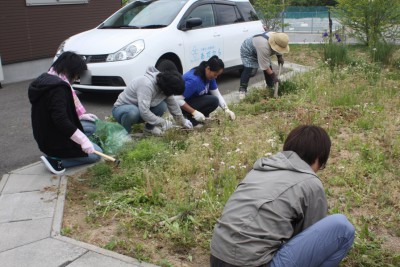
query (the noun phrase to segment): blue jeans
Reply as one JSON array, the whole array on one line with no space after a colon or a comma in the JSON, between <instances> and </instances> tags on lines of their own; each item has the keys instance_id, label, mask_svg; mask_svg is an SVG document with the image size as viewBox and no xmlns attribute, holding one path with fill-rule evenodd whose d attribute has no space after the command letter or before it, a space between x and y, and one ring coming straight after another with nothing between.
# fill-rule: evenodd
<instances>
[{"instance_id":1,"label":"blue jeans","mask_svg":"<svg viewBox=\"0 0 400 267\"><path fill-rule=\"evenodd\" d=\"M65 168L67 168L81 165L85 164L89 164L94 163L100 160L101 157L96 154L92 153L94 154L89 154L88 157L68 158L61 158L62 163ZM102 152L102 150L97 144L93 143L94 149L97 151Z\"/></svg>"},{"instance_id":2,"label":"blue jeans","mask_svg":"<svg viewBox=\"0 0 400 267\"><path fill-rule=\"evenodd\" d=\"M81 123L83 127L83 133L88 137L89 137L95 133L96 129L96 125L94 121L84 120L80 120Z\"/></svg>"},{"instance_id":3,"label":"blue jeans","mask_svg":"<svg viewBox=\"0 0 400 267\"><path fill-rule=\"evenodd\" d=\"M316 267L320 266L325 267L336 267L346 255L352 245L354 240L355 230L354 226L350 223L344 215L340 214L335 214L326 217L312 225L291 239L278 250L270 262L262 265L259 267ZM239 267L225 262L211 255L209 264L213 267Z\"/></svg>"},{"instance_id":4,"label":"blue jeans","mask_svg":"<svg viewBox=\"0 0 400 267\"><path fill-rule=\"evenodd\" d=\"M340 214L335 214L326 217L312 225L291 239L278 250L270 263L270 267L279 267L302 266L312 267L314 266L329 267L338 266L341 261L346 255L352 245L354 240L355 230L354 226L350 223L344 215Z\"/></svg>"},{"instance_id":5,"label":"blue jeans","mask_svg":"<svg viewBox=\"0 0 400 267\"><path fill-rule=\"evenodd\" d=\"M140 112L138 106L131 104L126 104L117 107L113 107L112 112L113 117L123 126L128 133L131 131L132 125L144 122L141 117ZM167 105L165 101L163 101L155 107L151 107L150 110L151 112L160 117L164 114L167 109ZM145 127L150 130L155 126L147 123L146 122Z\"/></svg>"}]
</instances>

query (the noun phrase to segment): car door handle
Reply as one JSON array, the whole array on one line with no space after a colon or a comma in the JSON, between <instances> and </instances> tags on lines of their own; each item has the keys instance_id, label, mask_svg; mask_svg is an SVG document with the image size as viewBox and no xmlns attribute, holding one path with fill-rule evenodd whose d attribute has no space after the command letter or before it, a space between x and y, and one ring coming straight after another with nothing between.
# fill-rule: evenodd
<instances>
[{"instance_id":1,"label":"car door handle","mask_svg":"<svg viewBox=\"0 0 400 267\"><path fill-rule=\"evenodd\" d=\"M214 33L213 37L220 37L220 34L216 33Z\"/></svg>"},{"instance_id":2,"label":"car door handle","mask_svg":"<svg viewBox=\"0 0 400 267\"><path fill-rule=\"evenodd\" d=\"M243 29L243 32L248 32L250 30L246 29Z\"/></svg>"}]
</instances>

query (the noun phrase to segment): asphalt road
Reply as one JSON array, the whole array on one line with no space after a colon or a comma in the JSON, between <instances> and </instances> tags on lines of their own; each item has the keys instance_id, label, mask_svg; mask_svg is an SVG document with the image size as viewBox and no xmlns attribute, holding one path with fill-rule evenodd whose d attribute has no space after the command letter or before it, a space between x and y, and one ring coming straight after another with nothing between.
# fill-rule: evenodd
<instances>
[{"instance_id":1,"label":"asphalt road","mask_svg":"<svg viewBox=\"0 0 400 267\"><path fill-rule=\"evenodd\" d=\"M0 91L0 112L1 116L0 125L0 179L7 173L11 171L30 164L39 161L42 154L38 148L36 143L33 137L30 118L30 104L27 95L27 90L28 86L32 80L10 84L5 84ZM107 94L101 93L97 94L91 93L78 94L81 101L88 112L95 114L102 120L107 116L111 116L111 109L118 95L119 94ZM218 78L218 84L222 95L237 91L239 84L239 76L236 71L231 73L227 72L222 75ZM258 71L257 75L250 80L251 83L256 83L264 80L262 72Z\"/></svg>"}]
</instances>

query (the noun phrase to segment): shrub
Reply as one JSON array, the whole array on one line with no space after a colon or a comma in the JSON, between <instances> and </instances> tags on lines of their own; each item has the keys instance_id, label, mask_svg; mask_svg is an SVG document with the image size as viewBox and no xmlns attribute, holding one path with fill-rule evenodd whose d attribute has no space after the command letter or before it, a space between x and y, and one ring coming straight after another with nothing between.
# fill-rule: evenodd
<instances>
[{"instance_id":1,"label":"shrub","mask_svg":"<svg viewBox=\"0 0 400 267\"><path fill-rule=\"evenodd\" d=\"M372 62L379 62L385 65L387 65L392 62L391 61L393 55L396 50L396 45L388 43L381 42L377 42L374 46L371 47L370 51L370 55Z\"/></svg>"}]
</instances>

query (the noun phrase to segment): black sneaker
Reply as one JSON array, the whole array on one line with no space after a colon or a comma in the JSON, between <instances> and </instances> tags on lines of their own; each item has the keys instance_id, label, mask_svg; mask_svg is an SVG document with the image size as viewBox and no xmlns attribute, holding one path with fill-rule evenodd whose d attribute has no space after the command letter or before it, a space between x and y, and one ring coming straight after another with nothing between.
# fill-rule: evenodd
<instances>
[{"instance_id":1,"label":"black sneaker","mask_svg":"<svg viewBox=\"0 0 400 267\"><path fill-rule=\"evenodd\" d=\"M61 160L54 159L50 157L46 156L42 156L40 157L42 161L48 169L51 172L55 174L60 174L64 173L66 169L63 166Z\"/></svg>"}]
</instances>

